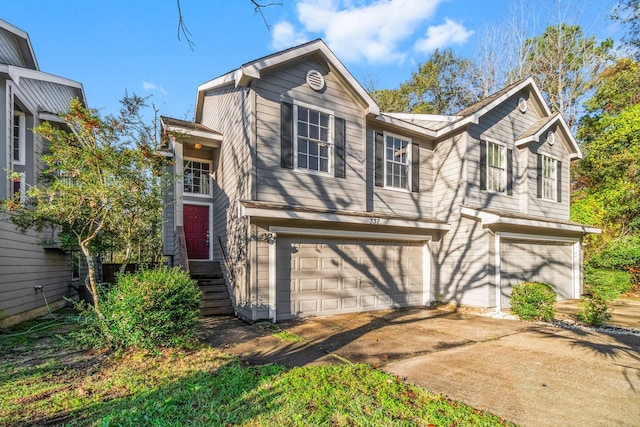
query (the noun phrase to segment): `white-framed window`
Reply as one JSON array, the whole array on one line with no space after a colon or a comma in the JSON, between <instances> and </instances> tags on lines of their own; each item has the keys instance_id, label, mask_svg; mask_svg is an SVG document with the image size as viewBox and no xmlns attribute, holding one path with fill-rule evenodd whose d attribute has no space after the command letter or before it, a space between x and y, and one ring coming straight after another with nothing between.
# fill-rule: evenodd
<instances>
[{"instance_id":1,"label":"white-framed window","mask_svg":"<svg viewBox=\"0 0 640 427\"><path fill-rule=\"evenodd\" d=\"M12 156L13 164L18 165L25 165L25 153L26 117L24 113L15 110L13 119L12 138Z\"/></svg>"},{"instance_id":2,"label":"white-framed window","mask_svg":"<svg viewBox=\"0 0 640 427\"><path fill-rule=\"evenodd\" d=\"M402 189L410 191L411 179L411 140L394 135L386 133L384 134L385 146L385 187Z\"/></svg>"},{"instance_id":3,"label":"white-framed window","mask_svg":"<svg viewBox=\"0 0 640 427\"><path fill-rule=\"evenodd\" d=\"M557 160L542 154L542 198L548 200L557 201Z\"/></svg>"},{"instance_id":4,"label":"white-framed window","mask_svg":"<svg viewBox=\"0 0 640 427\"><path fill-rule=\"evenodd\" d=\"M183 169L183 192L197 195L211 195L211 182L212 162L198 159L185 159Z\"/></svg>"},{"instance_id":5,"label":"white-framed window","mask_svg":"<svg viewBox=\"0 0 640 427\"><path fill-rule=\"evenodd\" d=\"M487 141L487 190L491 191L502 192L506 191L507 174L506 153L506 147L496 143Z\"/></svg>"},{"instance_id":6,"label":"white-framed window","mask_svg":"<svg viewBox=\"0 0 640 427\"><path fill-rule=\"evenodd\" d=\"M314 173L327 174L333 174L333 157L334 145L333 136L334 116L332 112L295 104L294 109L295 164L295 168Z\"/></svg>"}]
</instances>

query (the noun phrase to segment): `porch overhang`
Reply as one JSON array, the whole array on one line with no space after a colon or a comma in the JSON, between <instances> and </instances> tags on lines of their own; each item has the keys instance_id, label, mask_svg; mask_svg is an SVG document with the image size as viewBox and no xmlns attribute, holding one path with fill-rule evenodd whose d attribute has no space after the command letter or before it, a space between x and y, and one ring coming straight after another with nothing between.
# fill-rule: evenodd
<instances>
[{"instance_id":1,"label":"porch overhang","mask_svg":"<svg viewBox=\"0 0 640 427\"><path fill-rule=\"evenodd\" d=\"M308 222L368 226L382 229L396 227L414 230L416 232L431 232L444 233L450 230L451 225L438 220L413 217L407 217L383 213L363 212L344 210L340 211L336 210L320 209L248 200L240 200L239 205L239 217L247 217L272 220L291 220L301 222ZM372 231L372 236L378 232Z\"/></svg>"},{"instance_id":2,"label":"porch overhang","mask_svg":"<svg viewBox=\"0 0 640 427\"><path fill-rule=\"evenodd\" d=\"M493 231L506 231L515 230L522 231L526 230L533 234L575 234L579 235L592 234L600 234L601 230L595 227L568 221L561 221L529 216L481 210L467 207L461 207L461 215L470 218L480 220L483 227L489 228Z\"/></svg>"},{"instance_id":3,"label":"porch overhang","mask_svg":"<svg viewBox=\"0 0 640 427\"><path fill-rule=\"evenodd\" d=\"M171 134L177 141L190 143L195 146L197 145L210 147L219 148L223 139L223 135L201 124L163 116L161 119L162 126L164 131Z\"/></svg>"}]
</instances>

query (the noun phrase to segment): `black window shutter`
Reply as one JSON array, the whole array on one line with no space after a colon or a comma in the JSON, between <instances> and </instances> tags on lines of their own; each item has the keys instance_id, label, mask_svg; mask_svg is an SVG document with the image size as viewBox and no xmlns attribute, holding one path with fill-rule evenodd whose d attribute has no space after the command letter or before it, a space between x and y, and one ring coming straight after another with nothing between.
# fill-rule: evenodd
<instances>
[{"instance_id":1,"label":"black window shutter","mask_svg":"<svg viewBox=\"0 0 640 427\"><path fill-rule=\"evenodd\" d=\"M281 102L281 168L293 169L294 160L293 155L293 107L291 103Z\"/></svg>"},{"instance_id":2,"label":"black window shutter","mask_svg":"<svg viewBox=\"0 0 640 427\"><path fill-rule=\"evenodd\" d=\"M507 180L506 184L507 188L507 194L509 195L513 195L513 150L511 149L507 149Z\"/></svg>"},{"instance_id":3,"label":"black window shutter","mask_svg":"<svg viewBox=\"0 0 640 427\"><path fill-rule=\"evenodd\" d=\"M384 137L382 132L375 132L375 185L380 187L384 186L384 175L385 171L384 164Z\"/></svg>"},{"instance_id":4,"label":"black window shutter","mask_svg":"<svg viewBox=\"0 0 640 427\"><path fill-rule=\"evenodd\" d=\"M480 141L480 190L487 190L487 141Z\"/></svg>"},{"instance_id":5,"label":"black window shutter","mask_svg":"<svg viewBox=\"0 0 640 427\"><path fill-rule=\"evenodd\" d=\"M411 172L412 183L411 186L411 191L414 193L419 193L420 191L419 180L420 182L420 150L419 145L416 141L412 143Z\"/></svg>"},{"instance_id":6,"label":"black window shutter","mask_svg":"<svg viewBox=\"0 0 640 427\"><path fill-rule=\"evenodd\" d=\"M557 202L562 202L562 186L563 188L562 181L562 162L558 161L557 162Z\"/></svg>"},{"instance_id":7,"label":"black window shutter","mask_svg":"<svg viewBox=\"0 0 640 427\"><path fill-rule=\"evenodd\" d=\"M335 149L334 154L334 159L335 177L342 178L346 178L346 163L345 142L346 136L345 123L345 119L335 117L334 122L335 129L334 132L334 145Z\"/></svg>"},{"instance_id":8,"label":"black window shutter","mask_svg":"<svg viewBox=\"0 0 640 427\"><path fill-rule=\"evenodd\" d=\"M542 171L542 155L538 153L537 158L537 196L538 198L542 198L542 184L543 180Z\"/></svg>"}]
</instances>

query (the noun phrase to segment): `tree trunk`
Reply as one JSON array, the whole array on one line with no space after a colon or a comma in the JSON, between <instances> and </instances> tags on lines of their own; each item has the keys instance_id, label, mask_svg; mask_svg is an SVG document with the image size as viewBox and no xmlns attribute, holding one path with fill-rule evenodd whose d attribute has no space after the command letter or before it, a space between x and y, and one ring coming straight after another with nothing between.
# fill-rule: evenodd
<instances>
[{"instance_id":1,"label":"tree trunk","mask_svg":"<svg viewBox=\"0 0 640 427\"><path fill-rule=\"evenodd\" d=\"M96 268L94 259L91 253L86 245L80 244L80 248L84 256L87 263L88 271L88 275L85 283L93 299L94 308L97 314L101 318L103 318L102 314L99 309L99 299L98 288L96 278Z\"/></svg>"}]
</instances>

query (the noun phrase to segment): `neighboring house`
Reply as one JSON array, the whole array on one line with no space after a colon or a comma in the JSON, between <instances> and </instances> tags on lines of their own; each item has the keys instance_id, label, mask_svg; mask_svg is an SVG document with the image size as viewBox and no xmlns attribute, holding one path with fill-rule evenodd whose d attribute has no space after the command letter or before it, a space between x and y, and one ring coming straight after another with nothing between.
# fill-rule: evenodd
<instances>
[{"instance_id":1,"label":"neighboring house","mask_svg":"<svg viewBox=\"0 0 640 427\"><path fill-rule=\"evenodd\" d=\"M0 124L0 178L0 199L14 198L18 202L24 201L27 187L35 183L42 168L40 157L47 143L33 133L32 129L44 121L48 121L64 126L57 113L68 110L69 100L75 97L85 101L83 88L80 83L40 71L28 34L0 19ZM63 297L69 295L72 283L80 281L80 268L77 256L72 258L55 247L52 233L19 232L5 213L0 214L0 327L5 327L23 320L47 313L45 296L52 310L65 303Z\"/></svg>"},{"instance_id":2,"label":"neighboring house","mask_svg":"<svg viewBox=\"0 0 640 427\"><path fill-rule=\"evenodd\" d=\"M512 285L534 279L552 284L559 299L578 298L582 290L582 238L596 229L569 221L569 163L582 155L562 116L550 112L532 78L516 83L453 116L384 113L323 42L318 40L244 64L238 69L203 84L198 89L194 123L164 118L164 128L173 134L171 147L178 179L170 208L165 211L165 251L174 264L186 265L185 246L191 268L200 260L218 261L222 265L236 313L249 321L335 314L408 306L425 306L437 301L500 309L508 307Z\"/></svg>"}]
</instances>

